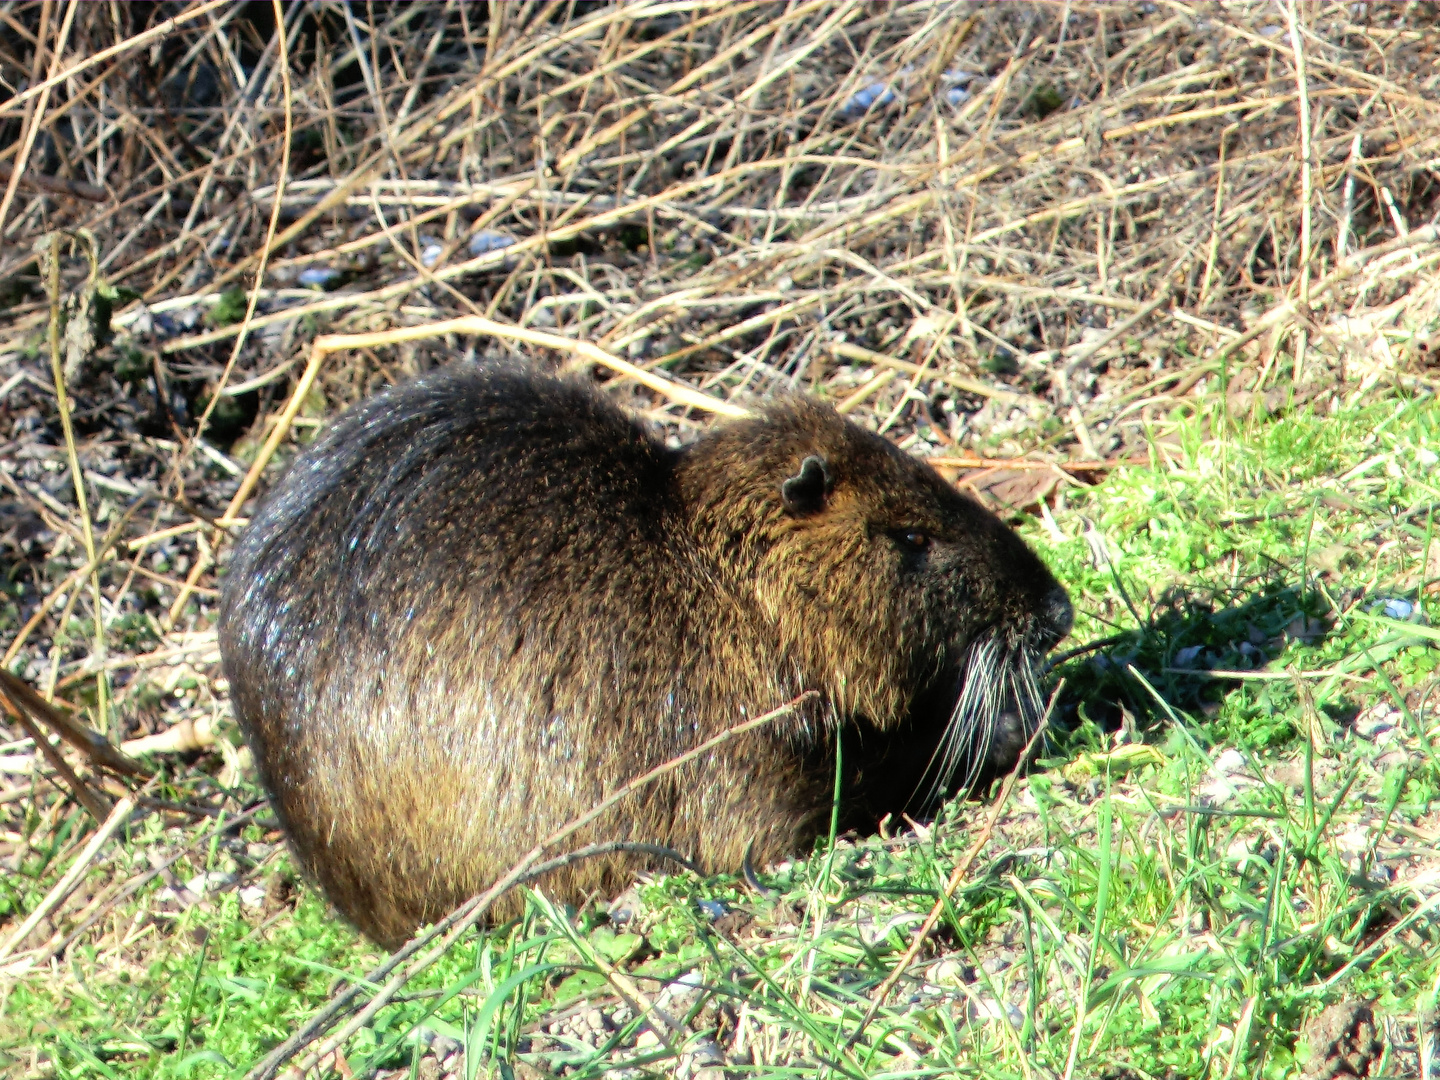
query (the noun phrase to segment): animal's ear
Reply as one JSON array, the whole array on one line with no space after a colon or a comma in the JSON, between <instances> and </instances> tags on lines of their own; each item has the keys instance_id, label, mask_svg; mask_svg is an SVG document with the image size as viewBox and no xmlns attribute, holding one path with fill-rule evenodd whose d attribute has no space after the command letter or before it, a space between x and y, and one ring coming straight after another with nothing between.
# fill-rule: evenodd
<instances>
[{"instance_id":1,"label":"animal's ear","mask_svg":"<svg viewBox=\"0 0 1440 1080\"><path fill-rule=\"evenodd\" d=\"M782 502L787 513L798 516L816 513L824 508L825 500L833 485L828 466L822 458L813 455L805 457L797 474L785 480L781 486Z\"/></svg>"}]
</instances>

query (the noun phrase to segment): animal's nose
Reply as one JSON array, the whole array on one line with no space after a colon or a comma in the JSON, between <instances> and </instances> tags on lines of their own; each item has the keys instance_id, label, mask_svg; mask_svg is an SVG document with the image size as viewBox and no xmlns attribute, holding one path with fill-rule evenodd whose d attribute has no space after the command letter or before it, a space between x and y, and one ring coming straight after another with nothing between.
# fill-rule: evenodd
<instances>
[{"instance_id":1,"label":"animal's nose","mask_svg":"<svg viewBox=\"0 0 1440 1080\"><path fill-rule=\"evenodd\" d=\"M1061 587L1057 586L1046 594L1042 602L1043 617L1048 628L1058 642L1069 634L1073 625L1073 607L1065 590Z\"/></svg>"}]
</instances>

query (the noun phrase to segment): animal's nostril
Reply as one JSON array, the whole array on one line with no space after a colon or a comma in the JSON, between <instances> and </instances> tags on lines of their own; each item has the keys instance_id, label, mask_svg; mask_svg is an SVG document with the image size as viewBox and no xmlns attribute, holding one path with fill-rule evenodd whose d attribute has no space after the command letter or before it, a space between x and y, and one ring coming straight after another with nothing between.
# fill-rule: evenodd
<instances>
[{"instance_id":1,"label":"animal's nostril","mask_svg":"<svg viewBox=\"0 0 1440 1080\"><path fill-rule=\"evenodd\" d=\"M1057 587L1047 594L1044 601L1045 618L1057 640L1062 639L1068 635L1073 625L1073 607L1067 594L1063 588Z\"/></svg>"}]
</instances>

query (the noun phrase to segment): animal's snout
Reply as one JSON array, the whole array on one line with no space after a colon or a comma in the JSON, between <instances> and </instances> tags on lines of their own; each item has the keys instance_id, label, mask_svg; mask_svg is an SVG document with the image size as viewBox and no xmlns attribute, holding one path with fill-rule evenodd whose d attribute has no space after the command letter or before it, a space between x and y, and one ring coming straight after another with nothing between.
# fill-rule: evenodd
<instances>
[{"instance_id":1,"label":"animal's snout","mask_svg":"<svg viewBox=\"0 0 1440 1080\"><path fill-rule=\"evenodd\" d=\"M1041 607L1043 628L1057 642L1064 639L1070 632L1073 626L1074 616L1073 607L1067 593L1062 587L1056 586L1044 596Z\"/></svg>"}]
</instances>

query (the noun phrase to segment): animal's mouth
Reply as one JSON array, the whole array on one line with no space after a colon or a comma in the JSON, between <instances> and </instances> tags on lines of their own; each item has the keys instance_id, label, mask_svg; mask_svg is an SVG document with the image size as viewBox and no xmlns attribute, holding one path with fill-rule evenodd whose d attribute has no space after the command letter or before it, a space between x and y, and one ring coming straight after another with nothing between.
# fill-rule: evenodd
<instances>
[{"instance_id":1,"label":"animal's mouth","mask_svg":"<svg viewBox=\"0 0 1440 1080\"><path fill-rule=\"evenodd\" d=\"M1055 642L1054 634L1034 633L1017 636L996 628L975 638L957 659L946 678L954 683L953 705L934 752L914 794L914 803L931 806L952 791L970 791L982 777L1007 772L1014 766L1043 721L1046 705L1040 684L1046 657Z\"/></svg>"}]
</instances>

